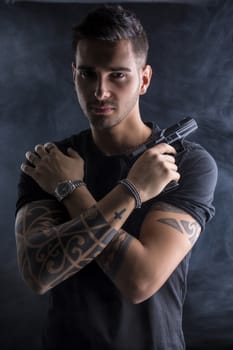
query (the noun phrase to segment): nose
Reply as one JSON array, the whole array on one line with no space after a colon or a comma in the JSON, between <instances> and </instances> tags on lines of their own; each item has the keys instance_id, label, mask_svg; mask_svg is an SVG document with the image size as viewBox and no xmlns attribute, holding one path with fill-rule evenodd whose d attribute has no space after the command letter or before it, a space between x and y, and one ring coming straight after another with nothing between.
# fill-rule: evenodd
<instances>
[{"instance_id":1,"label":"nose","mask_svg":"<svg viewBox=\"0 0 233 350\"><path fill-rule=\"evenodd\" d=\"M105 100L110 97L111 94L109 90L109 85L104 77L98 76L96 83L94 94L97 100L102 101L100 100Z\"/></svg>"}]
</instances>

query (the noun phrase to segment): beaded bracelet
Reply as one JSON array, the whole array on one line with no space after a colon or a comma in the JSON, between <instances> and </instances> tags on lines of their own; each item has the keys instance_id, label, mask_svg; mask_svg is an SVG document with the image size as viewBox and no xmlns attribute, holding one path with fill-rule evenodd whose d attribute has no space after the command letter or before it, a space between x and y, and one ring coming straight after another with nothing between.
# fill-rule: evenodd
<instances>
[{"instance_id":1,"label":"beaded bracelet","mask_svg":"<svg viewBox=\"0 0 233 350\"><path fill-rule=\"evenodd\" d=\"M135 208L141 208L142 203L141 200L140 196L136 188L132 183L132 182L127 179L122 179L124 180L120 180L119 183L126 187L133 196L135 200L136 204Z\"/></svg>"}]
</instances>

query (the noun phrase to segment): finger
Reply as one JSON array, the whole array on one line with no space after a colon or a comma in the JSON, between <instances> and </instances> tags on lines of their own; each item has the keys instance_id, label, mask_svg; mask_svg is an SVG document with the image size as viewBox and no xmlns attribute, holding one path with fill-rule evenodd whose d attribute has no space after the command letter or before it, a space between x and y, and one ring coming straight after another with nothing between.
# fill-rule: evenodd
<instances>
[{"instance_id":1,"label":"finger","mask_svg":"<svg viewBox=\"0 0 233 350\"><path fill-rule=\"evenodd\" d=\"M54 143L49 142L45 144L44 143L44 147L48 153L50 153L59 149L57 147Z\"/></svg>"},{"instance_id":2,"label":"finger","mask_svg":"<svg viewBox=\"0 0 233 350\"><path fill-rule=\"evenodd\" d=\"M32 167L24 163L22 165L21 163L20 169L26 174L30 176L32 176L33 172L35 169Z\"/></svg>"},{"instance_id":3,"label":"finger","mask_svg":"<svg viewBox=\"0 0 233 350\"><path fill-rule=\"evenodd\" d=\"M176 149L172 146L166 143L161 143L151 148L151 150L156 151L154 152L158 152L162 154L174 154L175 156L176 152Z\"/></svg>"},{"instance_id":4,"label":"finger","mask_svg":"<svg viewBox=\"0 0 233 350\"><path fill-rule=\"evenodd\" d=\"M175 171L174 170L172 176L173 174L173 179L172 180L176 182L177 183L178 183L180 179L180 175L179 172Z\"/></svg>"},{"instance_id":5,"label":"finger","mask_svg":"<svg viewBox=\"0 0 233 350\"><path fill-rule=\"evenodd\" d=\"M80 154L79 156L78 152L76 152L73 148L69 147L67 150L67 154L71 157L73 158L77 158L80 159Z\"/></svg>"},{"instance_id":6,"label":"finger","mask_svg":"<svg viewBox=\"0 0 233 350\"><path fill-rule=\"evenodd\" d=\"M169 163L169 169L173 171L177 172L178 168L176 164L174 163Z\"/></svg>"},{"instance_id":7,"label":"finger","mask_svg":"<svg viewBox=\"0 0 233 350\"><path fill-rule=\"evenodd\" d=\"M35 153L28 151L25 155L27 160L33 165L36 166L40 160L40 159Z\"/></svg>"},{"instance_id":8,"label":"finger","mask_svg":"<svg viewBox=\"0 0 233 350\"><path fill-rule=\"evenodd\" d=\"M43 145L39 144L35 146L35 152L40 156L38 157L42 158L48 154L48 153Z\"/></svg>"},{"instance_id":9,"label":"finger","mask_svg":"<svg viewBox=\"0 0 233 350\"><path fill-rule=\"evenodd\" d=\"M176 160L175 159L174 155L170 155L166 154L165 156L164 154L164 158L167 162L171 163L175 163Z\"/></svg>"}]
</instances>

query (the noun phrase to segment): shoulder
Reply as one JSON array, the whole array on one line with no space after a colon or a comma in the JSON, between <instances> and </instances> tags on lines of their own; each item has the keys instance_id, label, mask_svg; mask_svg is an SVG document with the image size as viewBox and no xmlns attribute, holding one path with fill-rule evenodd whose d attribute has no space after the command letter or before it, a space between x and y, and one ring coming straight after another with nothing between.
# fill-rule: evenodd
<instances>
[{"instance_id":1,"label":"shoulder","mask_svg":"<svg viewBox=\"0 0 233 350\"><path fill-rule=\"evenodd\" d=\"M184 151L185 149L184 154L182 158L182 162L186 162L186 166L189 162L194 162L197 167L200 161L202 163L200 164L206 168L211 168L216 174L217 172L217 166L215 161L212 155L202 146L199 144L185 140L183 141Z\"/></svg>"},{"instance_id":2,"label":"shoulder","mask_svg":"<svg viewBox=\"0 0 233 350\"><path fill-rule=\"evenodd\" d=\"M32 178L21 171L18 184L18 193L16 205L16 214L18 210L26 204L35 201L46 200L50 200L54 197L50 195L42 190L40 187ZM58 141L53 141L61 151L65 154L67 153L67 147L71 147L78 151L81 157L85 158L85 153L89 143L90 143L91 133L90 129L86 129L77 134L71 135L71 136Z\"/></svg>"},{"instance_id":3,"label":"shoulder","mask_svg":"<svg viewBox=\"0 0 233 350\"><path fill-rule=\"evenodd\" d=\"M181 176L178 187L173 191L162 193L160 196L160 201L164 201L173 205L187 212L197 220L204 230L205 224L215 215L215 209L213 205L215 188L216 187L218 171L216 163L214 159L207 150L200 145L189 141L184 141L183 145L185 150L177 157L177 163Z\"/></svg>"},{"instance_id":4,"label":"shoulder","mask_svg":"<svg viewBox=\"0 0 233 350\"><path fill-rule=\"evenodd\" d=\"M82 156L85 154L88 144L90 144L91 136L91 131L90 129L86 129L77 134L74 134L69 137L59 141L56 141L54 142L61 151L66 154L68 146L73 148L80 153L81 157Z\"/></svg>"},{"instance_id":5,"label":"shoulder","mask_svg":"<svg viewBox=\"0 0 233 350\"><path fill-rule=\"evenodd\" d=\"M214 159L206 149L199 144L187 141L184 141L184 151L177 160L178 165L181 176L181 182L184 186L187 181L189 186L192 184L197 186L201 186L201 193L205 188L211 191L215 188L217 180L218 172L217 165Z\"/></svg>"}]
</instances>

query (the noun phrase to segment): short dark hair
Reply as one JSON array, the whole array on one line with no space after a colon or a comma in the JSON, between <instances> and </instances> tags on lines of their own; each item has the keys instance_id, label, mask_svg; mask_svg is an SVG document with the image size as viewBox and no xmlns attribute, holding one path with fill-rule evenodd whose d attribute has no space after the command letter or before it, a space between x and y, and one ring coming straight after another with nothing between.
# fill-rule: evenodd
<instances>
[{"instance_id":1,"label":"short dark hair","mask_svg":"<svg viewBox=\"0 0 233 350\"><path fill-rule=\"evenodd\" d=\"M79 25L73 27L73 35L72 46L75 54L76 53L78 42L82 39L94 39L104 41L115 42L121 40L128 40L131 42L133 50L137 58L143 61L144 66L146 64L148 51L149 47L147 35L140 21L133 12L125 9L119 5L104 5L99 7L92 12L89 13Z\"/></svg>"}]
</instances>

